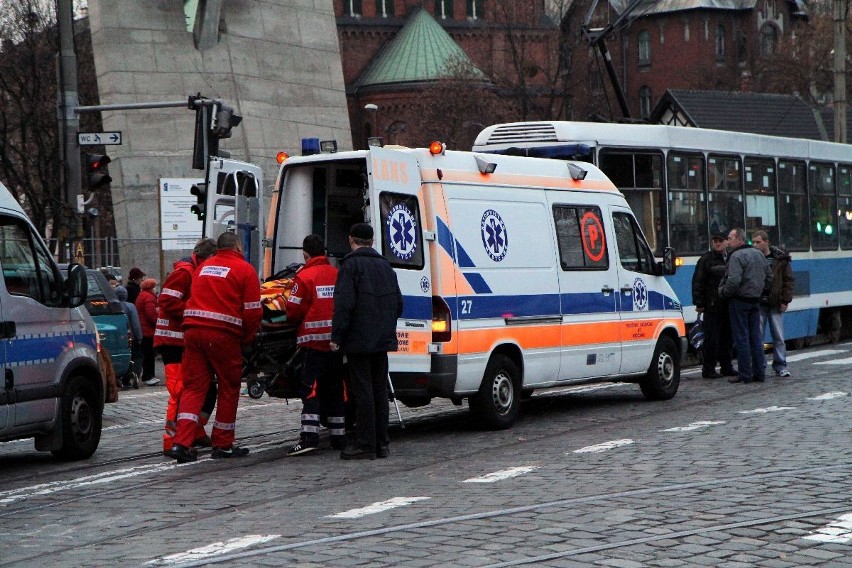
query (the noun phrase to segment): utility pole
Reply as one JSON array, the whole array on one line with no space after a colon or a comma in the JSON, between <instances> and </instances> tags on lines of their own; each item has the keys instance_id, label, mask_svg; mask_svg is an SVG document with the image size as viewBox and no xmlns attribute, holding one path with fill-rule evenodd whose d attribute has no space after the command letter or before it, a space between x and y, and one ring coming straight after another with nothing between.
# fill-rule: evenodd
<instances>
[{"instance_id":1,"label":"utility pole","mask_svg":"<svg viewBox=\"0 0 852 568\"><path fill-rule=\"evenodd\" d=\"M81 168L80 155L77 144L79 125L79 118L75 110L78 105L77 76L77 61L74 46L73 15L73 0L57 0L57 23L59 34L60 53L58 59L58 107L59 131L61 135L60 145L61 173L60 177L63 201L69 211L76 212L78 195L82 197ZM82 218L75 214L76 224L74 235L67 235L76 239L83 238Z\"/></svg>"},{"instance_id":2,"label":"utility pole","mask_svg":"<svg viewBox=\"0 0 852 568\"><path fill-rule=\"evenodd\" d=\"M846 17L848 0L833 0L834 38L834 96L833 100L834 108L834 142L847 143L847 127L846 62L847 55L846 46Z\"/></svg>"}]
</instances>

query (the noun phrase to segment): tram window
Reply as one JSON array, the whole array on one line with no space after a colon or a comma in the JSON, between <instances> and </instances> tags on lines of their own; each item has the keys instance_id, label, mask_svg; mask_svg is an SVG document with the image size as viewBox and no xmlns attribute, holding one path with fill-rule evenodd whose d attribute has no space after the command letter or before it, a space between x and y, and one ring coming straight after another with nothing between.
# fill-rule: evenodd
<instances>
[{"instance_id":1,"label":"tram window","mask_svg":"<svg viewBox=\"0 0 852 568\"><path fill-rule=\"evenodd\" d=\"M740 162L738 158L711 155L708 159L708 187L710 191L708 199L708 224L710 233L718 232L727 233L733 228L744 227L744 209L740 171Z\"/></svg>"},{"instance_id":2,"label":"tram window","mask_svg":"<svg viewBox=\"0 0 852 568\"><path fill-rule=\"evenodd\" d=\"M663 173L662 153L646 151L633 153L603 150L600 153L600 168L624 194L649 240L652 248L658 256L662 255L666 245L665 221L663 215L665 211L665 197L662 191Z\"/></svg>"},{"instance_id":3,"label":"tram window","mask_svg":"<svg viewBox=\"0 0 852 568\"><path fill-rule=\"evenodd\" d=\"M707 212L705 192L704 159L699 155L687 155L671 152L667 159L668 195L668 204L671 245L680 254L700 254L708 250Z\"/></svg>"},{"instance_id":4,"label":"tram window","mask_svg":"<svg viewBox=\"0 0 852 568\"><path fill-rule=\"evenodd\" d=\"M779 236L776 209L775 193L776 189L776 177L774 160L768 159L746 158L744 162L744 182L746 197L745 205L746 213L746 228L748 235L757 230L763 230L767 232L771 243L779 243Z\"/></svg>"},{"instance_id":5,"label":"tram window","mask_svg":"<svg viewBox=\"0 0 852 568\"><path fill-rule=\"evenodd\" d=\"M837 177L838 183L839 202L838 207L839 218L838 231L840 246L844 249L852 249L852 165L844 165L842 164L838 166L838 173Z\"/></svg>"},{"instance_id":6,"label":"tram window","mask_svg":"<svg viewBox=\"0 0 852 568\"><path fill-rule=\"evenodd\" d=\"M834 172L833 164L819 164L811 163L809 168L808 181L810 199L812 246L813 250L829 250L836 249L838 241L837 232L837 208L835 195Z\"/></svg>"},{"instance_id":7,"label":"tram window","mask_svg":"<svg viewBox=\"0 0 852 568\"><path fill-rule=\"evenodd\" d=\"M781 160L778 163L778 179L779 198L778 202L780 237L779 241L780 247L788 251L801 250L808 250L810 243L810 233L808 229L808 207L806 191L805 163Z\"/></svg>"}]
</instances>

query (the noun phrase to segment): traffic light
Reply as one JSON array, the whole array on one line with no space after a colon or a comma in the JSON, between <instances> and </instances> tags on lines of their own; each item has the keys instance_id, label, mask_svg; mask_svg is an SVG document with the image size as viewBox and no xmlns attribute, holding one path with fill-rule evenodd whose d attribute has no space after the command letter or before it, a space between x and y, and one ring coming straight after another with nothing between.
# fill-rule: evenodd
<instances>
[{"instance_id":1,"label":"traffic light","mask_svg":"<svg viewBox=\"0 0 852 568\"><path fill-rule=\"evenodd\" d=\"M216 114L216 125L213 132L216 137L222 139L232 137L231 129L241 123L242 117L235 114L233 108L222 104L215 106Z\"/></svg>"},{"instance_id":2,"label":"traffic light","mask_svg":"<svg viewBox=\"0 0 852 568\"><path fill-rule=\"evenodd\" d=\"M94 191L110 184L112 179L106 171L106 165L110 163L111 159L107 155L86 153L85 157L86 169L89 191Z\"/></svg>"},{"instance_id":3,"label":"traffic light","mask_svg":"<svg viewBox=\"0 0 852 568\"><path fill-rule=\"evenodd\" d=\"M197 200L197 203L191 207L191 212L196 215L199 220L203 221L206 215L207 195L207 183L200 183L192 186L190 190L191 194L196 196Z\"/></svg>"}]
</instances>

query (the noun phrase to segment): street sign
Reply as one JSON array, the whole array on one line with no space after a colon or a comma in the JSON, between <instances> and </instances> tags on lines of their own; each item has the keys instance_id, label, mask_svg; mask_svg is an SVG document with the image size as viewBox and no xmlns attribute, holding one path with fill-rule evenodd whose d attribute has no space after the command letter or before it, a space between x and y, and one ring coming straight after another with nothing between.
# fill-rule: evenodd
<instances>
[{"instance_id":1,"label":"street sign","mask_svg":"<svg viewBox=\"0 0 852 568\"><path fill-rule=\"evenodd\" d=\"M78 143L80 146L93 145L122 145L122 131L112 131L110 132L84 133L78 133Z\"/></svg>"}]
</instances>

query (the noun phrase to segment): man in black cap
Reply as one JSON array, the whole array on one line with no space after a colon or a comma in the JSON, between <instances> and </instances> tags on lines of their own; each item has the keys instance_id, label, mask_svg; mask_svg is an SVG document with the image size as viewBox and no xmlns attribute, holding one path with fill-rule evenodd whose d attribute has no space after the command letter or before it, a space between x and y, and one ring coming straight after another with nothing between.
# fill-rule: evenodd
<instances>
[{"instance_id":1,"label":"man in black cap","mask_svg":"<svg viewBox=\"0 0 852 568\"><path fill-rule=\"evenodd\" d=\"M355 441L348 443L341 453L341 459L363 459L386 458L389 454L388 422L389 418L388 391L388 352L398 349L396 334L397 319L402 315L403 302L396 275L388 261L373 248L373 228L365 223L357 223L350 228L349 236L350 252L342 261L334 289L334 309L330 347L332 351L341 350L346 354L351 378L350 384L355 404Z\"/></svg>"},{"instance_id":2,"label":"man in black cap","mask_svg":"<svg viewBox=\"0 0 852 568\"><path fill-rule=\"evenodd\" d=\"M727 302L719 297L718 291L719 285L725 273L727 257L726 249L727 235L719 232L711 234L711 249L699 258L692 279L692 295L696 311L704 317L704 332L702 377L707 378L719 378L723 376L737 376L732 364L732 337ZM721 374L715 370L717 360L721 368Z\"/></svg>"}]
</instances>

